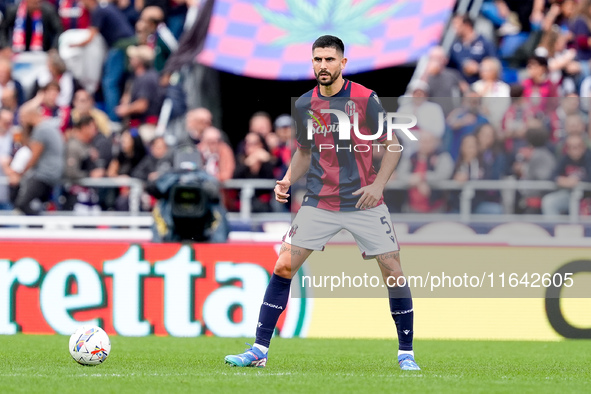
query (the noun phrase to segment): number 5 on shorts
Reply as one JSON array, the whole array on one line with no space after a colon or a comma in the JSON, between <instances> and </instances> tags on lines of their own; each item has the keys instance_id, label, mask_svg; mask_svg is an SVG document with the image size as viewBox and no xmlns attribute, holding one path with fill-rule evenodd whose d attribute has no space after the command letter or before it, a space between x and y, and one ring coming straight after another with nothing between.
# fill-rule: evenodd
<instances>
[{"instance_id":1,"label":"number 5 on shorts","mask_svg":"<svg viewBox=\"0 0 591 394\"><path fill-rule=\"evenodd\" d=\"M381 223L387 225L388 227L388 231L387 229L386 234L390 234L392 231L392 229L388 221L387 220L386 216L383 216L379 219L381 219Z\"/></svg>"}]
</instances>

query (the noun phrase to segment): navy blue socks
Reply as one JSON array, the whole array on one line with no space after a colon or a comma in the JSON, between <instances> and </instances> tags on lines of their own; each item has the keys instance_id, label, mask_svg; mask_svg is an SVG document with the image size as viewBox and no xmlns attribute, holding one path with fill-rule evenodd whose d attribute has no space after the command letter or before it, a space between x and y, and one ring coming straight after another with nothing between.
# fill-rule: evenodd
<instances>
[{"instance_id":1,"label":"navy blue socks","mask_svg":"<svg viewBox=\"0 0 591 394\"><path fill-rule=\"evenodd\" d=\"M404 351L413 351L413 322L414 316L411 292L407 284L403 287L389 287L388 290L390 307L391 313L397 329L399 344L399 350Z\"/></svg>"},{"instance_id":2,"label":"navy blue socks","mask_svg":"<svg viewBox=\"0 0 591 394\"><path fill-rule=\"evenodd\" d=\"M260 350L267 351L278 320L281 314L286 308L288 302L291 280L273 274L267 287L260 311L255 343ZM414 319L412 300L410 289L407 284L403 287L396 287L388 288L390 308L393 319L396 325L399 341L399 350L404 351L412 351L413 335L413 317Z\"/></svg>"},{"instance_id":3,"label":"navy blue socks","mask_svg":"<svg viewBox=\"0 0 591 394\"><path fill-rule=\"evenodd\" d=\"M260 311L255 343L262 350L268 349L277 322L281 314L286 308L288 302L291 280L273 274L267 287Z\"/></svg>"}]
</instances>

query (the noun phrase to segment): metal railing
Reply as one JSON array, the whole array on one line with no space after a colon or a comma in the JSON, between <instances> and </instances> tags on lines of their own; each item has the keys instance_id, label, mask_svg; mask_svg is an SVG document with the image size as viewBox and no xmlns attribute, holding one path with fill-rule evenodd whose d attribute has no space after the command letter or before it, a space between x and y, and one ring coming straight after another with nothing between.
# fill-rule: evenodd
<instances>
[{"instance_id":1,"label":"metal railing","mask_svg":"<svg viewBox=\"0 0 591 394\"><path fill-rule=\"evenodd\" d=\"M85 178L74 181L66 181L70 184L74 184L86 187L101 188L111 188L130 187L129 200L129 215L136 216L140 213L141 198L144 188L144 182L135 178L120 177L122 178ZM256 189L273 190L277 181L269 179L232 179L224 182L223 187L229 189L239 189L240 193L239 197L240 201L240 220L247 220L251 217L252 211L252 205L251 201ZM0 186L8 185L8 178L0 176Z\"/></svg>"},{"instance_id":2,"label":"metal railing","mask_svg":"<svg viewBox=\"0 0 591 394\"><path fill-rule=\"evenodd\" d=\"M493 190L500 191L511 191L516 193L520 191L534 191L551 192L559 189L554 181L535 181L508 179L502 180L477 180L461 183L451 180L441 181L430 183L431 189L446 191L460 191L460 204L459 217L462 222L469 222L472 217L472 201L477 191ZM274 179L232 179L223 183L223 187L227 189L239 189L240 211L238 215L240 220L247 221L253 217L252 208L252 199L257 189L268 190L273 190L276 184ZM132 178L84 178L74 183L85 187L104 188L130 187L129 200L130 208L129 215L138 216L140 212L140 201L144 185L142 181ZM570 197L568 221L572 223L580 223L579 207L585 191L591 191L591 183L581 183L571 190ZM399 180L392 180L386 186L385 190L405 190L409 187L407 182ZM6 185L8 180L4 177L0 177L0 185ZM274 214L260 214L267 217Z\"/></svg>"},{"instance_id":3,"label":"metal railing","mask_svg":"<svg viewBox=\"0 0 591 394\"><path fill-rule=\"evenodd\" d=\"M516 193L519 191L544 191L551 192L559 189L555 182L551 181L541 181L505 179L501 180L475 180L462 183L450 180L434 182L429 184L432 188L437 190L460 191L460 219L465 222L469 222L472 215L472 199L474 198L476 191L485 191L490 190L497 191L508 190ZM591 191L591 183L579 183L576 187L571 190L569 206L569 221L576 224L579 220L579 210L580 202L585 191ZM386 186L385 190L404 190L408 188L408 184L404 181L390 181Z\"/></svg>"},{"instance_id":4,"label":"metal railing","mask_svg":"<svg viewBox=\"0 0 591 394\"><path fill-rule=\"evenodd\" d=\"M250 219L252 211L252 197L254 196L256 188L257 189L273 190L276 184L276 181L272 179L232 179L224 182L223 187L227 189L240 189L240 193L239 197L240 201L240 219L244 221Z\"/></svg>"},{"instance_id":5,"label":"metal railing","mask_svg":"<svg viewBox=\"0 0 591 394\"><path fill-rule=\"evenodd\" d=\"M66 184L74 184L86 187L101 188L111 188L128 187L130 188L129 199L129 213L135 216L140 213L140 207L141 195L144 189L144 182L135 178L120 177L122 178L85 178L74 181L65 181ZM8 185L8 178L0 175L0 186L4 186Z\"/></svg>"},{"instance_id":6,"label":"metal railing","mask_svg":"<svg viewBox=\"0 0 591 394\"><path fill-rule=\"evenodd\" d=\"M140 211L141 198L144 188L144 182L136 178L126 177L121 177L119 178L84 178L71 183L86 187L101 188L111 188L128 187L130 188L129 197L129 213L136 216Z\"/></svg>"},{"instance_id":7,"label":"metal railing","mask_svg":"<svg viewBox=\"0 0 591 394\"><path fill-rule=\"evenodd\" d=\"M551 192L559 189L554 181L533 181L525 180L506 179L502 180L477 180L461 183L451 180L434 182L429 185L435 190L460 191L460 221L470 222L472 214L472 201L477 191L494 190L507 190L515 192L522 191L544 191ZM272 190L275 186L275 180L261 179L252 180L234 179L224 183L225 188L240 189L240 219L245 220L251 218L251 201L256 189L263 189ZM569 208L569 222L574 223L579 222L579 210L580 202L585 191L591 191L591 183L581 183L571 190ZM407 182L396 180L392 180L386 185L385 190L406 190L409 186Z\"/></svg>"}]
</instances>

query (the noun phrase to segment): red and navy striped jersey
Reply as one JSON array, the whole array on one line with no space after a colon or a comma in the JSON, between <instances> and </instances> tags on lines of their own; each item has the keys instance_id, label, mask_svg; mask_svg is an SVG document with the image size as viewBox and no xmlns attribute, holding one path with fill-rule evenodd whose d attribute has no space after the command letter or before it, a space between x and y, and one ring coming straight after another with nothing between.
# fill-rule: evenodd
<instances>
[{"instance_id":1,"label":"red and navy striped jersey","mask_svg":"<svg viewBox=\"0 0 591 394\"><path fill-rule=\"evenodd\" d=\"M377 94L361 85L345 79L342 89L335 96L325 97L320 94L318 86L298 98L295 103L296 135L296 144L299 149L311 149L312 153L310 168L307 177L307 191L302 205L335 211L356 211L355 205L361 196L351 194L362 187L370 184L376 179L376 172L372 164L373 150L387 139L386 124L384 120L381 135L375 140L361 140L351 128L349 140L340 140L337 114L321 113L321 109L336 109L345 113L353 126L354 113L358 113L358 128L360 133L366 135L375 135L378 130L380 112L385 113ZM313 137L308 139L308 119L312 121ZM383 197L378 204L383 203Z\"/></svg>"}]
</instances>

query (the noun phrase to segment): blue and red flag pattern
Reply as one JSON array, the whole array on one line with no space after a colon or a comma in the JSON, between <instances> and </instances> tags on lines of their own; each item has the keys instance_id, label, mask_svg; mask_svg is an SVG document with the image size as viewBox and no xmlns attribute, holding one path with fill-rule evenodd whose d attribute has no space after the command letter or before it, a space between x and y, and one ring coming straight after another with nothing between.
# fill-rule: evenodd
<instances>
[{"instance_id":1,"label":"blue and red flag pattern","mask_svg":"<svg viewBox=\"0 0 591 394\"><path fill-rule=\"evenodd\" d=\"M347 73L351 74L414 62L433 45L439 42L455 0L216 0L204 48L196 58L201 63L223 71L256 78L297 80L314 78L311 63L311 45L317 37L326 34L336 35L344 41L348 58Z\"/></svg>"}]
</instances>

